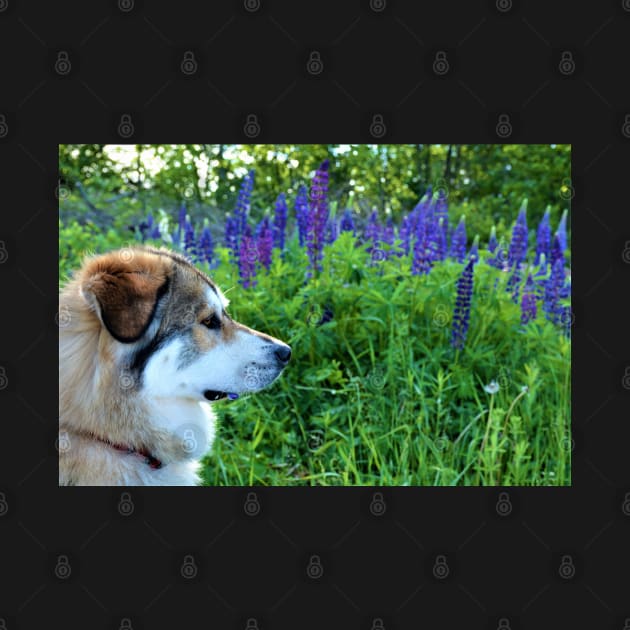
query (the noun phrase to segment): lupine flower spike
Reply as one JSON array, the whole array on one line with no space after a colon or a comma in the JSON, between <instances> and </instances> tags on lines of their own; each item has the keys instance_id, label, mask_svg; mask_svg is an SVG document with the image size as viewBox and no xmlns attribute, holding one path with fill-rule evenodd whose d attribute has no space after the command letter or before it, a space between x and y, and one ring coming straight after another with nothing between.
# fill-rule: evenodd
<instances>
[{"instance_id":1,"label":"lupine flower spike","mask_svg":"<svg viewBox=\"0 0 630 630\"><path fill-rule=\"evenodd\" d=\"M467 242L467 237L465 223L465 216L462 216L458 225L453 233L451 244L450 255L453 258L458 262L464 262L466 254Z\"/></svg>"},{"instance_id":2,"label":"lupine flower spike","mask_svg":"<svg viewBox=\"0 0 630 630\"><path fill-rule=\"evenodd\" d=\"M192 260L196 260L197 256L196 247L196 241L195 236L194 229L188 217L186 217L184 228L184 251Z\"/></svg>"},{"instance_id":3,"label":"lupine flower spike","mask_svg":"<svg viewBox=\"0 0 630 630\"><path fill-rule=\"evenodd\" d=\"M533 279L531 273L528 273L527 279L525 283L521 300L521 323L524 325L536 318L537 313L536 296L536 287Z\"/></svg>"},{"instance_id":4,"label":"lupine flower spike","mask_svg":"<svg viewBox=\"0 0 630 630\"><path fill-rule=\"evenodd\" d=\"M256 277L257 246L254 237L252 237L249 225L246 225L240 240L240 248L238 261L239 273L243 287L247 288L255 286L257 282Z\"/></svg>"},{"instance_id":5,"label":"lupine flower spike","mask_svg":"<svg viewBox=\"0 0 630 630\"><path fill-rule=\"evenodd\" d=\"M471 303L472 297L474 266L473 260L469 260L457 282L457 294L453 318L451 345L456 349L463 349L469 325Z\"/></svg>"},{"instance_id":6,"label":"lupine flower spike","mask_svg":"<svg viewBox=\"0 0 630 630\"><path fill-rule=\"evenodd\" d=\"M250 203L254 180L254 170L250 170L244 178L240 187L234 212L234 217L236 221L237 229L237 238L239 239L244 232L248 217L250 207Z\"/></svg>"},{"instance_id":7,"label":"lupine flower spike","mask_svg":"<svg viewBox=\"0 0 630 630\"><path fill-rule=\"evenodd\" d=\"M350 208L346 208L342 216L340 223L340 231L343 232L348 231L353 233L353 235L356 235L355 226L352 212Z\"/></svg>"},{"instance_id":8,"label":"lupine flower spike","mask_svg":"<svg viewBox=\"0 0 630 630\"><path fill-rule=\"evenodd\" d=\"M273 225L273 240L274 246L281 250L284 250L285 242L285 235L288 212L285 195L285 194L281 192L276 201L275 208L275 213Z\"/></svg>"},{"instance_id":9,"label":"lupine flower spike","mask_svg":"<svg viewBox=\"0 0 630 630\"><path fill-rule=\"evenodd\" d=\"M534 264L538 265L543 254L548 259L550 255L551 245L550 211L548 206L543 217L539 224L537 231L536 244L536 254Z\"/></svg>"},{"instance_id":10,"label":"lupine flower spike","mask_svg":"<svg viewBox=\"0 0 630 630\"><path fill-rule=\"evenodd\" d=\"M199 260L208 264L209 266L212 262L214 257L214 246L209 227L205 225L202 231L199 239L197 251L198 251Z\"/></svg>"},{"instance_id":11,"label":"lupine flower spike","mask_svg":"<svg viewBox=\"0 0 630 630\"><path fill-rule=\"evenodd\" d=\"M272 260L273 236L270 224L269 217L266 215L260 223L257 236L257 256L259 261L268 272L270 268Z\"/></svg>"},{"instance_id":12,"label":"lupine flower spike","mask_svg":"<svg viewBox=\"0 0 630 630\"><path fill-rule=\"evenodd\" d=\"M321 263L323 256L324 232L328 215L328 204L327 200L328 186L328 178L329 160L325 159L316 172L312 182L309 201L309 207L307 233L306 241L309 260L309 274L315 271L321 271Z\"/></svg>"},{"instance_id":13,"label":"lupine flower spike","mask_svg":"<svg viewBox=\"0 0 630 630\"><path fill-rule=\"evenodd\" d=\"M526 216L527 200L524 200L520 210L512 232L512 237L508 252L508 265L510 268L521 265L525 261L527 254L528 236L528 232Z\"/></svg>"},{"instance_id":14,"label":"lupine flower spike","mask_svg":"<svg viewBox=\"0 0 630 630\"><path fill-rule=\"evenodd\" d=\"M300 247L304 246L306 242L308 225L308 198L306 186L301 185L298 190L295 202L295 206L296 222L297 226L299 243Z\"/></svg>"}]
</instances>

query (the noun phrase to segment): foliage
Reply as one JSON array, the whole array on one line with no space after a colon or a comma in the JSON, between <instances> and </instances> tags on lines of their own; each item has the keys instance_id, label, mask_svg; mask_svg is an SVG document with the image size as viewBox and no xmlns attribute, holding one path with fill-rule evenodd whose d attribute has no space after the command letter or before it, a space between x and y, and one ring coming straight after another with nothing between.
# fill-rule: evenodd
<instances>
[{"instance_id":1,"label":"foliage","mask_svg":"<svg viewBox=\"0 0 630 630\"><path fill-rule=\"evenodd\" d=\"M540 200L536 220L531 195L510 233L506 229L489 249L476 239L470 249L465 230L454 230L460 214L449 212L443 192L401 205L401 221L382 223L378 212L360 226L360 213L338 212L342 178L331 162L328 233L319 270L310 265L307 238L301 242L293 202L302 180L295 179L285 198L290 212L283 249L275 247L269 260L267 251L272 242L269 220L254 211L260 181L265 182L256 163L256 183L244 213L245 224L233 232L239 255L224 246L224 211L203 217L216 245L210 257L201 245L201 221L183 212L154 212L161 238L155 241L136 216L132 232L110 229L103 234L90 223L60 223L60 276L79 265L83 250L102 251L129 244L133 239L192 251L200 268L210 274L230 297L232 317L288 342L294 351L289 367L272 387L251 397L215 404L221 422L213 451L205 460L204 481L216 485L570 485L570 342L568 333L570 290L569 252L561 222L547 260L539 234L558 224L560 213L543 218L544 209L553 202L549 194ZM321 200L304 209L307 226ZM511 207L511 218L521 206L521 197ZM282 189L270 193L273 208ZM283 204L279 204L280 224L285 221ZM264 238L264 264L259 259ZM247 259L246 278L241 263Z\"/></svg>"},{"instance_id":2,"label":"foliage","mask_svg":"<svg viewBox=\"0 0 630 630\"><path fill-rule=\"evenodd\" d=\"M570 199L570 146L563 145L133 145L127 147L99 145L60 145L60 178L69 193L63 204L64 213L81 222L87 218L97 224L122 230L138 216L162 209L169 212L184 201L193 222L236 208L240 181L255 163L257 176L251 203L252 217L257 221L273 206L280 191L293 200L305 176L312 174L324 159L330 159L336 185L330 190L330 202L342 210L349 206L362 223L375 208L382 216L389 213L396 223L430 188L432 192L442 191L448 197L454 223L465 213L470 237L479 234L483 243L487 241L492 225L496 225L500 237L511 229L515 209L525 197L529 200L530 221L538 223L546 207L550 205L552 223L556 224Z\"/></svg>"}]
</instances>

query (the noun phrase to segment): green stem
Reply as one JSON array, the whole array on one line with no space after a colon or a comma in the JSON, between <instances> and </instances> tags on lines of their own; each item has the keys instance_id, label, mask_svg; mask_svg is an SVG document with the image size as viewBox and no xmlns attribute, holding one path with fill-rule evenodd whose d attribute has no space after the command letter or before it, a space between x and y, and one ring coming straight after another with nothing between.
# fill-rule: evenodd
<instances>
[{"instance_id":1,"label":"green stem","mask_svg":"<svg viewBox=\"0 0 630 630\"><path fill-rule=\"evenodd\" d=\"M485 434L481 445L480 454L484 449L488 438L491 422L491 416L493 407L494 395L492 393L489 407L488 418Z\"/></svg>"}]
</instances>

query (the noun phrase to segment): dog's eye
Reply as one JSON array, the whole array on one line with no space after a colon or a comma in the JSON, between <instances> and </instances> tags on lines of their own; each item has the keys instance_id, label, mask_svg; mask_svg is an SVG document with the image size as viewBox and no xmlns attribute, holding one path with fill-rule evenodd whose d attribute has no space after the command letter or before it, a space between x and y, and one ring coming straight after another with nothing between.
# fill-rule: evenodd
<instances>
[{"instance_id":1,"label":"dog's eye","mask_svg":"<svg viewBox=\"0 0 630 630\"><path fill-rule=\"evenodd\" d=\"M215 313L201 321L201 324L205 326L209 329L218 329L221 327L221 323L220 319Z\"/></svg>"}]
</instances>

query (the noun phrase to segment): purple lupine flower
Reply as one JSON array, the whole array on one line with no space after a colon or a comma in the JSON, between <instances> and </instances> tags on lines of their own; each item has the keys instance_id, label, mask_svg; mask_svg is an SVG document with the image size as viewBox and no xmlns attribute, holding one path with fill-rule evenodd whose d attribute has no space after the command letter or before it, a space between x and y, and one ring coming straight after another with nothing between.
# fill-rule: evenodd
<instances>
[{"instance_id":1,"label":"purple lupine flower","mask_svg":"<svg viewBox=\"0 0 630 630\"><path fill-rule=\"evenodd\" d=\"M527 203L525 199L520 210L512 232L512 237L508 252L508 266L511 267L524 263L527 255L528 237L526 214Z\"/></svg>"},{"instance_id":2,"label":"purple lupine flower","mask_svg":"<svg viewBox=\"0 0 630 630\"><path fill-rule=\"evenodd\" d=\"M465 216L462 216L456 228L453 233L451 243L450 256L458 262L464 262L466 254L467 244L467 237L465 223Z\"/></svg>"},{"instance_id":3,"label":"purple lupine flower","mask_svg":"<svg viewBox=\"0 0 630 630\"><path fill-rule=\"evenodd\" d=\"M506 287L506 291L511 293L511 298L514 303L518 303L519 299L522 279L521 264L516 264L508 280Z\"/></svg>"},{"instance_id":4,"label":"purple lupine flower","mask_svg":"<svg viewBox=\"0 0 630 630\"><path fill-rule=\"evenodd\" d=\"M409 253L410 242L411 238L411 221L408 215L404 215L401 224L399 232L399 236L401 241L401 250L399 251L399 255L405 255Z\"/></svg>"},{"instance_id":5,"label":"purple lupine flower","mask_svg":"<svg viewBox=\"0 0 630 630\"><path fill-rule=\"evenodd\" d=\"M456 349L463 349L469 325L470 311L472 298L474 267L474 260L469 260L457 282L457 295L453 317L451 345Z\"/></svg>"},{"instance_id":6,"label":"purple lupine flower","mask_svg":"<svg viewBox=\"0 0 630 630\"><path fill-rule=\"evenodd\" d=\"M285 242L285 237L287 218L288 212L285 195L284 193L280 193L276 201L275 208L275 212L273 224L273 236L274 246L278 248L282 251L284 250Z\"/></svg>"},{"instance_id":7,"label":"purple lupine flower","mask_svg":"<svg viewBox=\"0 0 630 630\"><path fill-rule=\"evenodd\" d=\"M536 251L534 264L539 265L540 257L544 254L546 258L549 258L551 249L551 239L550 216L550 209L548 206L540 222L537 230L536 245Z\"/></svg>"},{"instance_id":8,"label":"purple lupine flower","mask_svg":"<svg viewBox=\"0 0 630 630\"><path fill-rule=\"evenodd\" d=\"M537 314L536 295L536 287L533 279L531 273L529 273L526 280L521 301L521 323L524 325L536 318Z\"/></svg>"},{"instance_id":9,"label":"purple lupine flower","mask_svg":"<svg viewBox=\"0 0 630 630\"><path fill-rule=\"evenodd\" d=\"M545 289L543 307L548 319L555 323L559 322L561 314L562 307L559 302L560 298L560 292L564 282L564 268L562 260L556 260L552 267L550 275L546 282Z\"/></svg>"},{"instance_id":10,"label":"purple lupine flower","mask_svg":"<svg viewBox=\"0 0 630 630\"><path fill-rule=\"evenodd\" d=\"M564 264L564 257L563 250L561 245L561 241L557 233L554 237L552 247L551 246L550 263L552 268L558 260L562 261L563 266Z\"/></svg>"},{"instance_id":11,"label":"purple lupine flower","mask_svg":"<svg viewBox=\"0 0 630 630\"><path fill-rule=\"evenodd\" d=\"M190 222L190 221L187 217L184 226L184 250L187 256L194 260L196 259L196 241L195 237L194 228Z\"/></svg>"},{"instance_id":12,"label":"purple lupine flower","mask_svg":"<svg viewBox=\"0 0 630 630\"><path fill-rule=\"evenodd\" d=\"M228 214L226 217L224 241L226 247L230 252L230 257L233 263L237 263L239 256L239 250L238 227L236 219Z\"/></svg>"},{"instance_id":13,"label":"purple lupine flower","mask_svg":"<svg viewBox=\"0 0 630 630\"><path fill-rule=\"evenodd\" d=\"M308 201L307 190L305 186L301 185L298 190L296 197L295 204L296 221L297 225L299 242L300 247L302 247L306 244L308 225Z\"/></svg>"},{"instance_id":14,"label":"purple lupine flower","mask_svg":"<svg viewBox=\"0 0 630 630\"><path fill-rule=\"evenodd\" d=\"M441 218L442 220L442 229L444 232L445 239L448 240L448 229L449 225L448 218L448 200L447 195L444 189L440 187L434 206L434 210L433 214L438 226Z\"/></svg>"},{"instance_id":15,"label":"purple lupine flower","mask_svg":"<svg viewBox=\"0 0 630 630\"><path fill-rule=\"evenodd\" d=\"M148 238L156 240L160 240L162 237L160 229L158 223L154 221L152 215L149 215L149 218L151 221L150 231L148 235Z\"/></svg>"},{"instance_id":16,"label":"purple lupine flower","mask_svg":"<svg viewBox=\"0 0 630 630\"><path fill-rule=\"evenodd\" d=\"M252 168L245 176L242 181L237 198L236 205L234 211L234 217L236 221L237 229L237 239L239 239L244 232L248 217L254 181L254 171Z\"/></svg>"},{"instance_id":17,"label":"purple lupine flower","mask_svg":"<svg viewBox=\"0 0 630 630\"><path fill-rule=\"evenodd\" d=\"M206 225L203 229L199 238L197 249L199 260L208 264L209 266L212 262L214 257L214 244L209 227Z\"/></svg>"},{"instance_id":18,"label":"purple lupine flower","mask_svg":"<svg viewBox=\"0 0 630 630\"><path fill-rule=\"evenodd\" d=\"M447 230L444 226L445 219L441 217L438 222L437 233L437 245L436 249L435 256L436 261L442 261L446 259L448 251L447 234Z\"/></svg>"},{"instance_id":19,"label":"purple lupine flower","mask_svg":"<svg viewBox=\"0 0 630 630\"><path fill-rule=\"evenodd\" d=\"M566 225L567 221L568 211L564 210L561 217L556 234L559 240L562 253L567 249L567 229Z\"/></svg>"},{"instance_id":20,"label":"purple lupine flower","mask_svg":"<svg viewBox=\"0 0 630 630\"><path fill-rule=\"evenodd\" d=\"M257 255L258 259L264 268L268 271L271 265L272 259L273 235L268 216L265 216L259 224L257 231L256 246L257 244Z\"/></svg>"},{"instance_id":21,"label":"purple lupine flower","mask_svg":"<svg viewBox=\"0 0 630 630\"><path fill-rule=\"evenodd\" d=\"M494 252L495 255L487 260L488 264L500 270L505 271L508 269L507 262L507 258L505 242L504 242L503 237L499 242Z\"/></svg>"},{"instance_id":22,"label":"purple lupine flower","mask_svg":"<svg viewBox=\"0 0 630 630\"><path fill-rule=\"evenodd\" d=\"M381 242L383 229L378 220L377 212L375 209L371 214L364 230L364 242L368 244L366 251L371 254L371 261L375 262L384 258L383 251L380 245Z\"/></svg>"},{"instance_id":23,"label":"purple lupine flower","mask_svg":"<svg viewBox=\"0 0 630 630\"><path fill-rule=\"evenodd\" d=\"M364 241L370 246L365 250L368 252L372 252L374 248L379 246L378 245L380 238L381 227L378 221L378 215L375 209L370 215L364 229Z\"/></svg>"},{"instance_id":24,"label":"purple lupine flower","mask_svg":"<svg viewBox=\"0 0 630 630\"><path fill-rule=\"evenodd\" d=\"M428 227L422 221L417 225L416 236L414 243L412 265L412 275L421 275L429 273L433 265L432 253L429 241Z\"/></svg>"},{"instance_id":25,"label":"purple lupine flower","mask_svg":"<svg viewBox=\"0 0 630 630\"><path fill-rule=\"evenodd\" d=\"M546 257L543 252L540 257L538 269L534 275L534 281L536 288L536 298L541 301L544 297L545 290L548 273L548 267Z\"/></svg>"},{"instance_id":26,"label":"purple lupine flower","mask_svg":"<svg viewBox=\"0 0 630 630\"><path fill-rule=\"evenodd\" d=\"M434 216L430 215L425 217L426 242L428 250L428 254L431 264L438 260L440 245L440 225L439 221L436 221Z\"/></svg>"},{"instance_id":27,"label":"purple lupine flower","mask_svg":"<svg viewBox=\"0 0 630 630\"><path fill-rule=\"evenodd\" d=\"M329 244L335 242L339 235L339 222L334 218L329 218L327 222L326 229L326 238L325 242Z\"/></svg>"},{"instance_id":28,"label":"purple lupine flower","mask_svg":"<svg viewBox=\"0 0 630 630\"><path fill-rule=\"evenodd\" d=\"M147 221L141 221L138 225L134 226L129 226L131 230L135 232L139 236L141 241L144 242L146 239L146 234L148 230L149 226Z\"/></svg>"},{"instance_id":29,"label":"purple lupine flower","mask_svg":"<svg viewBox=\"0 0 630 630\"><path fill-rule=\"evenodd\" d=\"M350 208L346 208L341 218L339 228L341 232L349 231L356 235L355 227L352 210Z\"/></svg>"},{"instance_id":30,"label":"purple lupine flower","mask_svg":"<svg viewBox=\"0 0 630 630\"><path fill-rule=\"evenodd\" d=\"M488 252L493 253L494 253L498 245L498 243L496 235L496 227L493 225L491 229L491 233L488 244L487 248Z\"/></svg>"},{"instance_id":31,"label":"purple lupine flower","mask_svg":"<svg viewBox=\"0 0 630 630\"><path fill-rule=\"evenodd\" d=\"M389 249L385 252L385 258L389 258L393 253L393 247L395 240L395 230L392 217L388 216L386 224L383 229L381 236L382 242L388 245Z\"/></svg>"},{"instance_id":32,"label":"purple lupine flower","mask_svg":"<svg viewBox=\"0 0 630 630\"><path fill-rule=\"evenodd\" d=\"M382 236L382 240L389 245L393 245L395 238L395 230L393 220L391 216L388 216L383 232Z\"/></svg>"},{"instance_id":33,"label":"purple lupine flower","mask_svg":"<svg viewBox=\"0 0 630 630\"><path fill-rule=\"evenodd\" d=\"M327 198L329 173L329 160L327 159L322 162L312 181L309 202L309 218L307 236L307 248L309 259L309 273L321 271L321 262L323 258L324 232L328 215L328 205Z\"/></svg>"},{"instance_id":34,"label":"purple lupine flower","mask_svg":"<svg viewBox=\"0 0 630 630\"><path fill-rule=\"evenodd\" d=\"M250 225L246 225L240 240L238 264L241 281L244 288L248 288L256 286L257 282L256 276L257 248L256 240L252 237Z\"/></svg>"}]
</instances>

